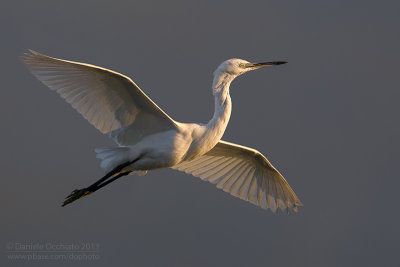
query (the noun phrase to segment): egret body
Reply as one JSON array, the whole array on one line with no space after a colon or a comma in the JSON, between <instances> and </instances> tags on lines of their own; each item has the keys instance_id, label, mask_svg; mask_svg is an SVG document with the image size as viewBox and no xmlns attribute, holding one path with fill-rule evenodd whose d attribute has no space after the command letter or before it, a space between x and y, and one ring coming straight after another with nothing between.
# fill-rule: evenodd
<instances>
[{"instance_id":1,"label":"egret body","mask_svg":"<svg viewBox=\"0 0 400 267\"><path fill-rule=\"evenodd\" d=\"M63 206L97 190L125 175L134 174L145 175L147 171L162 168L171 168L189 173L215 184L226 192L266 209L274 211L278 208L297 211L297 207L303 205L283 177L260 152L250 148L227 142L221 140L230 118L232 106L229 88L232 81L238 76L252 70L267 66L281 65L287 62L252 63L239 59L230 59L222 63L215 71L212 89L215 100L215 109L213 117L207 124L193 123L181 123L172 119L153 102L130 78L113 71L93 65L58 59L29 50L23 57L23 62L40 81L59 94L101 132L110 136L119 146L114 148L96 149L97 157L101 159L101 166L108 173L95 183L85 188L73 191L64 201Z\"/></svg>"}]
</instances>

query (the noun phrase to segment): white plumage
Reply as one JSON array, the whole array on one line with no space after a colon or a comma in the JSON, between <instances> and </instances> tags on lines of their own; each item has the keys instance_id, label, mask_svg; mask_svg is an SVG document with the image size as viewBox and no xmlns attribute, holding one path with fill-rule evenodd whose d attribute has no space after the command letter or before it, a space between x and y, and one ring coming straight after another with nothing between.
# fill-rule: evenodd
<instances>
[{"instance_id":1,"label":"white plumage","mask_svg":"<svg viewBox=\"0 0 400 267\"><path fill-rule=\"evenodd\" d=\"M296 211L301 204L299 200L284 178L270 163L261 153L253 149L220 140L215 147L204 155L193 160L180 163L172 168L188 173L217 185L217 188L222 189L234 196L247 201L266 209L270 208L273 212L278 208L284 209L291 208Z\"/></svg>"},{"instance_id":2,"label":"white plumage","mask_svg":"<svg viewBox=\"0 0 400 267\"><path fill-rule=\"evenodd\" d=\"M35 76L51 89L55 91L102 133L109 135L119 146L114 148L96 149L97 157L102 160L101 167L108 171L107 175L94 184L86 188L75 191L65 200L64 205L93 192L122 176L134 173L144 175L150 170L168 167L188 173L217 185L217 187L235 196L266 209L274 211L278 208L297 211L297 207L302 204L281 174L277 171L261 153L253 149L220 140L227 126L231 112L231 99L229 93L229 87L234 78L248 71L266 66L282 64L286 62L251 63L240 59L231 59L222 63L214 73L213 92L215 99L215 110L213 118L206 124L180 123L173 120L163 111L129 78L116 72L92 65L53 58L30 50L23 56L23 61Z\"/></svg>"}]
</instances>

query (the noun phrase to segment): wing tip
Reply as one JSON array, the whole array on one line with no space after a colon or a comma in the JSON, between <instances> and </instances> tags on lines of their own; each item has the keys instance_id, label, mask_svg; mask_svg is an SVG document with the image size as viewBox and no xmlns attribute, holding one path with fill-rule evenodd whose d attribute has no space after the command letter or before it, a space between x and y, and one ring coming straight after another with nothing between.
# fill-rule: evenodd
<instances>
[{"instance_id":1,"label":"wing tip","mask_svg":"<svg viewBox=\"0 0 400 267\"><path fill-rule=\"evenodd\" d=\"M30 49L27 50L27 51L32 54L35 55L40 55L40 53L34 50Z\"/></svg>"},{"instance_id":2,"label":"wing tip","mask_svg":"<svg viewBox=\"0 0 400 267\"><path fill-rule=\"evenodd\" d=\"M26 49L28 50L21 55L21 59L22 63L28 66L34 63L34 60L38 58L37 57L41 56L45 56L38 52L31 49Z\"/></svg>"}]
</instances>

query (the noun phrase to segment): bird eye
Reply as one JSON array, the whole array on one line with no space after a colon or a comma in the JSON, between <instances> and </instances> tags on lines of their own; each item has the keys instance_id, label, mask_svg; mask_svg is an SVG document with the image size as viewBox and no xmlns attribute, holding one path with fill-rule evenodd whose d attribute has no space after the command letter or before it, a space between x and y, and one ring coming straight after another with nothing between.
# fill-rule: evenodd
<instances>
[{"instance_id":1,"label":"bird eye","mask_svg":"<svg viewBox=\"0 0 400 267\"><path fill-rule=\"evenodd\" d=\"M244 69L246 67L244 63L241 63L240 62L239 67Z\"/></svg>"}]
</instances>

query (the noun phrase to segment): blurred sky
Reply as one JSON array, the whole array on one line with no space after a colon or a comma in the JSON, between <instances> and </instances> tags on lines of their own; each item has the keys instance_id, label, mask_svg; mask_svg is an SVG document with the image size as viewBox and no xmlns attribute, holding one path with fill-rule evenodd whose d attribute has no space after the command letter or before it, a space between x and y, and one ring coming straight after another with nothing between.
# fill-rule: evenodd
<instances>
[{"instance_id":1,"label":"blurred sky","mask_svg":"<svg viewBox=\"0 0 400 267\"><path fill-rule=\"evenodd\" d=\"M37 1L0 1L1 65L0 105L1 127L0 232L2 251L1 266L176 266L400 266L399 162L399 119L400 5L398 1L236 1L185 1L181 0L111 1ZM234 57L255 61L286 60L290 64L251 72L235 80L231 87L233 110L231 120L223 139L258 149L280 170L304 204L297 215L274 214L235 198L196 178L170 169L154 171L143 177L130 176L64 208L59 205L71 191L91 184L103 175L93 149L112 146L112 142L88 123L64 101L34 78L20 62L20 55L29 48L51 56L99 65L128 75L162 108L174 119L184 122L207 122L213 114L214 103L211 92L212 73L223 60ZM72 244L95 243L100 245L99 260L87 261L69 260L28 261L7 259L10 252L6 245L40 243Z\"/></svg>"}]
</instances>

